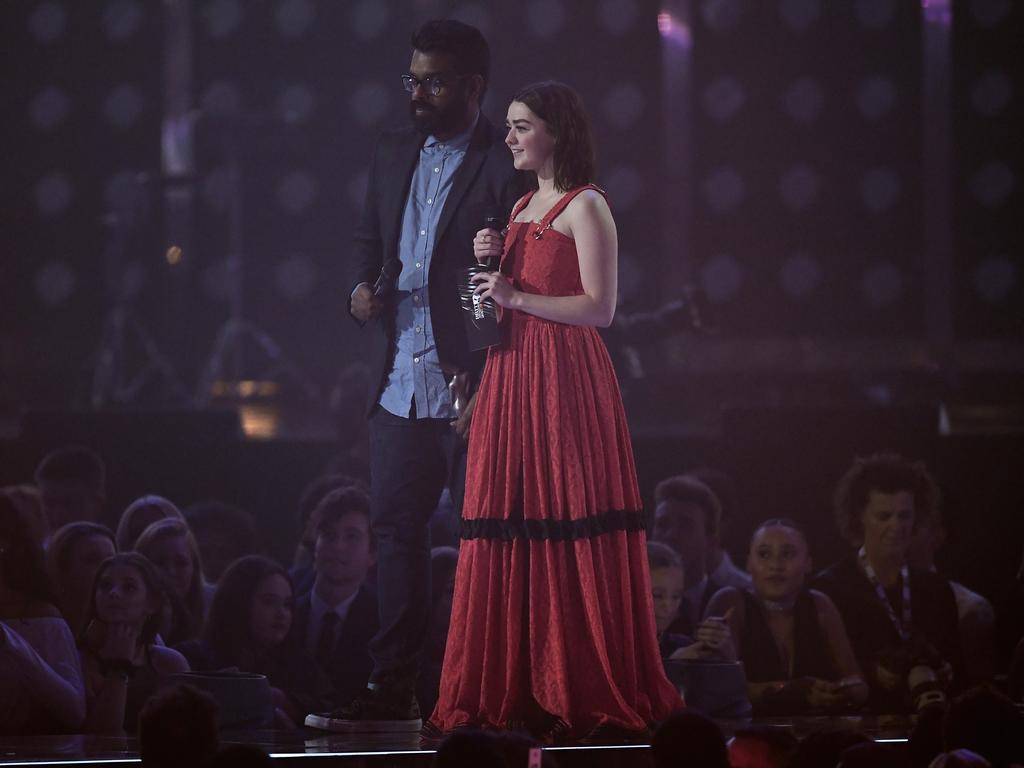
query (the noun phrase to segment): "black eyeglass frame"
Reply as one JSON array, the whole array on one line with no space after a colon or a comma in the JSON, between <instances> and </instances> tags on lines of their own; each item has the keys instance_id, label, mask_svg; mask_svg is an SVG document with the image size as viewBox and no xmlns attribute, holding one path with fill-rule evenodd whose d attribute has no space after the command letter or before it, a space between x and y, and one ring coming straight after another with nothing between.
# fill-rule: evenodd
<instances>
[{"instance_id":1,"label":"black eyeglass frame","mask_svg":"<svg viewBox=\"0 0 1024 768\"><path fill-rule=\"evenodd\" d=\"M414 93L417 87L422 86L433 96L439 96L443 89L449 86L453 83L470 77L472 75L457 75L448 76L432 75L421 80L410 74L402 74L401 79L404 89L409 93Z\"/></svg>"}]
</instances>

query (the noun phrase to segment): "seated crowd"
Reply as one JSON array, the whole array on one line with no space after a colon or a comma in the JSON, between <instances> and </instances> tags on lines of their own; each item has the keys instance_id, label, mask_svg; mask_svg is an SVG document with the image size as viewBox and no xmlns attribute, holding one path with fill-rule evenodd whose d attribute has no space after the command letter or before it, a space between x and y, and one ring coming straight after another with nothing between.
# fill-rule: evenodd
<instances>
[{"instance_id":1,"label":"seated crowd","mask_svg":"<svg viewBox=\"0 0 1024 768\"><path fill-rule=\"evenodd\" d=\"M34 484L2 489L0 501L0 733L135 733L153 710L187 707L192 687L230 673L266 678L266 708L246 724L292 730L301 726L306 713L337 707L364 690L372 667L370 643L379 626L374 579L376 551L366 486L354 478L332 473L315 481L298 503L299 541L290 569L260 553L258 528L248 513L214 500L181 511L169 498L148 494L127 505L113 530L103 524L106 500L104 463L89 449L68 447L51 452L38 466ZM813 748L755 728L738 733L727 748L716 727L697 714L723 717L877 713L939 712L973 684L990 681L994 671L992 607L984 598L935 572L935 555L944 538L937 486L922 465L887 453L857 459L837 484L834 507L839 533L849 545L849 556L816 573L803 527L792 519L765 519L753 527L744 571L732 563L722 535L737 520L736 495L724 473L704 468L659 482L648 549L654 616L666 670L683 693L691 710L666 724L653 745L658 765L693 765L664 757L680 733L711 740L706 765L815 765L799 755ZM432 612L417 695L426 711L436 701L458 553L454 546L438 546L432 556ZM469 735L438 753L438 764L456 765L460 752L528 749L514 739L495 746L488 735ZM883 757L838 737L820 748L836 764L885 764ZM935 721L929 761L945 749L944 765L976 764L954 750L978 745L934 738L942 729ZM1024 758L1016 753L988 760L995 766Z\"/></svg>"}]
</instances>

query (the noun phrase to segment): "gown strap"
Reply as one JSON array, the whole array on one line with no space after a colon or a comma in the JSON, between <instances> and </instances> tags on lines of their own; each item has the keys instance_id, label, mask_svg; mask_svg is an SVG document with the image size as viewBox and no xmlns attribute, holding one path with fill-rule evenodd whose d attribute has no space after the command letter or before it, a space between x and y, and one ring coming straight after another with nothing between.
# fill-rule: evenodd
<instances>
[{"instance_id":1,"label":"gown strap","mask_svg":"<svg viewBox=\"0 0 1024 768\"><path fill-rule=\"evenodd\" d=\"M551 229L554 219L561 214L568 205L577 195L586 190L590 189L595 190L607 198L607 193L595 184L587 184L569 191L548 211L540 222L533 234L534 239L540 239L547 230Z\"/></svg>"},{"instance_id":2,"label":"gown strap","mask_svg":"<svg viewBox=\"0 0 1024 768\"><path fill-rule=\"evenodd\" d=\"M528 204L536 192L538 190L531 190L521 197L515 204L509 216L507 228L511 228L511 225L519 214Z\"/></svg>"}]
</instances>

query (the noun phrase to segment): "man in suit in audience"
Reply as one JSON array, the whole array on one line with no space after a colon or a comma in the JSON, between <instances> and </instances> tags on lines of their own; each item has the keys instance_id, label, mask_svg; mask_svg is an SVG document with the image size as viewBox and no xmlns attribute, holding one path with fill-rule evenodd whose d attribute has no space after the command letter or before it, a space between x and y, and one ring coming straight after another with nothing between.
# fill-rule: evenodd
<instances>
[{"instance_id":1,"label":"man in suit in audience","mask_svg":"<svg viewBox=\"0 0 1024 768\"><path fill-rule=\"evenodd\" d=\"M377 593L366 583L368 573L376 558L375 545L370 526L369 498L365 491L354 487L338 488L326 495L312 513L312 526L316 533L313 565L315 576L311 591L296 599L293 623L293 641L313 657L328 675L339 701L347 701L365 690L373 666L368 644L379 628Z\"/></svg>"}]
</instances>

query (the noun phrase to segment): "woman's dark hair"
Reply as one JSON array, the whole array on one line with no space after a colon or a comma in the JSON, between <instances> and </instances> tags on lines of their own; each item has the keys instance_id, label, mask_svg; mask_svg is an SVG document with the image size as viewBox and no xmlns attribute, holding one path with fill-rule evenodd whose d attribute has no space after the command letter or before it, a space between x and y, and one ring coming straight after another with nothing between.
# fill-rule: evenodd
<instances>
[{"instance_id":1,"label":"woman's dark hair","mask_svg":"<svg viewBox=\"0 0 1024 768\"><path fill-rule=\"evenodd\" d=\"M43 549L32 533L32 528L13 502L6 494L0 493L0 541L4 542L0 558L0 575L8 587L41 602L55 604L54 592L45 568Z\"/></svg>"},{"instance_id":2,"label":"woman's dark hair","mask_svg":"<svg viewBox=\"0 0 1024 768\"><path fill-rule=\"evenodd\" d=\"M563 192L594 182L596 161L589 120L581 98L575 91L565 84L555 81L545 81L525 86L514 95L513 101L522 103L546 124L548 132L555 138L554 155L555 186Z\"/></svg>"},{"instance_id":3,"label":"woman's dark hair","mask_svg":"<svg viewBox=\"0 0 1024 768\"><path fill-rule=\"evenodd\" d=\"M891 494L908 491L913 495L915 527L918 521L932 519L938 514L940 499L938 487L922 462L908 460L894 453L877 453L866 457L857 457L838 485L834 497L834 507L839 532L852 544L859 547L863 542L863 514L872 492Z\"/></svg>"},{"instance_id":4,"label":"woman's dark hair","mask_svg":"<svg viewBox=\"0 0 1024 768\"><path fill-rule=\"evenodd\" d=\"M269 576L278 575L284 578L294 590L291 580L286 570L274 560L258 555L248 555L234 562L225 570L219 582L211 604L203 635L204 643L220 665L232 665L238 663L242 650L249 644L250 620L252 596L262 581Z\"/></svg>"},{"instance_id":5,"label":"woman's dark hair","mask_svg":"<svg viewBox=\"0 0 1024 768\"><path fill-rule=\"evenodd\" d=\"M46 562L48 573L54 585L60 588L63 575L68 567L72 552L75 545L84 539L96 536L101 536L110 540L111 544L115 544L114 534L107 526L92 522L81 521L65 524L53 534L46 551Z\"/></svg>"},{"instance_id":6,"label":"woman's dark hair","mask_svg":"<svg viewBox=\"0 0 1024 768\"><path fill-rule=\"evenodd\" d=\"M449 54L455 59L455 67L459 74L481 76L483 81L479 100L482 104L489 83L490 65L489 45L479 30L472 26L453 19L440 19L426 22L413 33L411 40L412 49L426 53L441 52Z\"/></svg>"},{"instance_id":7,"label":"woman's dark hair","mask_svg":"<svg viewBox=\"0 0 1024 768\"><path fill-rule=\"evenodd\" d=\"M96 603L96 595L98 587L106 571L115 566L122 565L134 568L139 572L147 591L147 597L152 601L154 610L144 622L139 637L139 643L146 648L153 643L158 633L160 621L168 598L168 591L161 576L151 562L141 554L134 552L122 552L105 559L100 565L93 582L88 613L83 626L86 632L90 623L97 618Z\"/></svg>"},{"instance_id":8,"label":"woman's dark hair","mask_svg":"<svg viewBox=\"0 0 1024 768\"><path fill-rule=\"evenodd\" d=\"M802 525L792 518L773 518L767 519L758 524L751 535L750 543L752 546L754 539L758 533L764 529L772 527L779 527L788 528L798 533L804 541L806 547L807 539L806 533Z\"/></svg>"}]
</instances>

